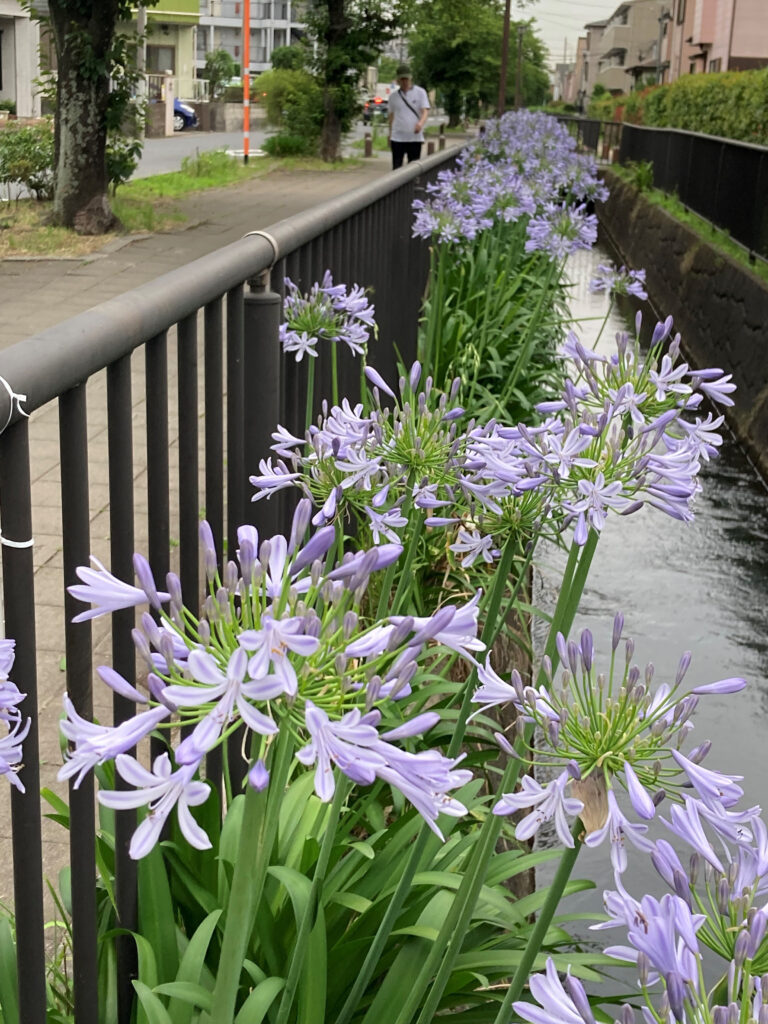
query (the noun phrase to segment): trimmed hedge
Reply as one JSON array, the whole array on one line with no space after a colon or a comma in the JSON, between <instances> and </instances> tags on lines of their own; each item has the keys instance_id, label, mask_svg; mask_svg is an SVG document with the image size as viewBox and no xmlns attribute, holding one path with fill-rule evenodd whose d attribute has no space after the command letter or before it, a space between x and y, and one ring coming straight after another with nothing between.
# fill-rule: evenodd
<instances>
[{"instance_id":1,"label":"trimmed hedge","mask_svg":"<svg viewBox=\"0 0 768 1024\"><path fill-rule=\"evenodd\" d=\"M620 120L652 126L671 127L764 145L768 145L768 68L755 71L708 73L682 76L672 83L632 93L627 96L601 97L590 104L589 116Z\"/></svg>"}]
</instances>

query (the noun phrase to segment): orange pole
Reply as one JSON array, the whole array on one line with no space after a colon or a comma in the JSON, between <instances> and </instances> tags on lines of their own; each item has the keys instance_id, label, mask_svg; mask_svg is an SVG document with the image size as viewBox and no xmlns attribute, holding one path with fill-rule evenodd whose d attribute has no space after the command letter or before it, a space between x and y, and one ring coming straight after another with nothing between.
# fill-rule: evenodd
<instances>
[{"instance_id":1,"label":"orange pole","mask_svg":"<svg viewBox=\"0 0 768 1024\"><path fill-rule=\"evenodd\" d=\"M250 53L250 0L243 0L243 36L242 59L243 105L243 144L244 164L248 164L249 156L250 124L250 82L249 75Z\"/></svg>"}]
</instances>

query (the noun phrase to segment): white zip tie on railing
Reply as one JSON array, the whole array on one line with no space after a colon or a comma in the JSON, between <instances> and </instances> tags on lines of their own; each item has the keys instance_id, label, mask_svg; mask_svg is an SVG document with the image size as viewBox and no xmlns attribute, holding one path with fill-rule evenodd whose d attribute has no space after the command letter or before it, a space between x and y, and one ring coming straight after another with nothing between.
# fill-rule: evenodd
<instances>
[{"instance_id":1,"label":"white zip tie on railing","mask_svg":"<svg viewBox=\"0 0 768 1024\"><path fill-rule=\"evenodd\" d=\"M5 378L0 375L0 383L6 390L10 399L10 407L7 421L0 430L1 435L9 425L13 415L15 401L17 412L24 417L29 418L29 414L22 408L21 403L27 400L27 395L15 393ZM3 536L0 529L0 545L8 547L20 549L32 547L34 544L34 539L23 541L12 541Z\"/></svg>"},{"instance_id":2,"label":"white zip tie on railing","mask_svg":"<svg viewBox=\"0 0 768 1024\"><path fill-rule=\"evenodd\" d=\"M7 420L0 430L1 435L10 424L13 416L14 406L14 401L16 404L16 408L19 414L29 419L29 414L22 408L21 403L27 401L27 395L16 393L5 378L0 375L0 383L6 390L10 399L10 407Z\"/></svg>"}]
</instances>

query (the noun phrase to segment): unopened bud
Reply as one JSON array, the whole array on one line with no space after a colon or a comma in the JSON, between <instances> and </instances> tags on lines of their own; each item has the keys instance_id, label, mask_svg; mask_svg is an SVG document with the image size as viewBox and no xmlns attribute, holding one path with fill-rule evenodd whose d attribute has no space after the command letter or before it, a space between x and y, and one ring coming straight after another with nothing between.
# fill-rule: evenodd
<instances>
[{"instance_id":1,"label":"unopened bud","mask_svg":"<svg viewBox=\"0 0 768 1024\"><path fill-rule=\"evenodd\" d=\"M209 622L204 618L199 619L197 631L199 639L202 645L206 646L210 643L211 637L211 631Z\"/></svg>"},{"instance_id":2,"label":"unopened bud","mask_svg":"<svg viewBox=\"0 0 768 1024\"><path fill-rule=\"evenodd\" d=\"M717 887L717 904L720 914L724 916L728 914L730 902L730 888L727 879L721 877Z\"/></svg>"}]
</instances>

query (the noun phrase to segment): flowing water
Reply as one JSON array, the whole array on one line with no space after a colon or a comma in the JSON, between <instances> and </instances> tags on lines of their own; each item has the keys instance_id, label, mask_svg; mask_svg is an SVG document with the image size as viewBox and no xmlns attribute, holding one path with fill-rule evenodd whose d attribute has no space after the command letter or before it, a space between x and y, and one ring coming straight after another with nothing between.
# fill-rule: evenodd
<instances>
[{"instance_id":1,"label":"flowing water","mask_svg":"<svg viewBox=\"0 0 768 1024\"><path fill-rule=\"evenodd\" d=\"M642 670L649 660L655 665L655 684L674 679L680 655L689 649L694 655L685 683L690 686L734 676L745 677L749 688L734 695L702 697L694 718L695 728L683 752L710 737L713 744L704 766L743 776L744 806L760 804L768 811L768 531L768 490L735 441L727 436L720 457L703 466L694 522L685 525L651 508L626 517L610 516L598 547L574 628L576 636L585 626L594 633L597 664L608 668L613 616L619 610L626 616L624 634L636 639L635 662ZM567 269L573 285L571 308L576 317L600 317L608 306L605 296L589 294L588 283L598 264L611 257L599 249L573 257ZM582 849L573 877L593 879L598 889L569 898L565 910L600 911L603 887L613 888L608 843L595 850ZM629 847L629 867L623 883L636 899L648 891L659 895L666 890L646 855ZM558 567L563 563L558 551L544 551L538 569L539 600L553 607ZM614 311L599 343L600 350L609 351L616 331L632 328ZM626 941L619 930L591 933L600 945ZM600 322L587 319L576 330L591 345ZM647 303L639 304L652 327L656 320ZM551 880L552 868L538 873L541 885ZM649 835L670 835L654 822ZM543 837L544 845L557 845L552 833ZM585 926L576 932L587 938Z\"/></svg>"}]
</instances>

